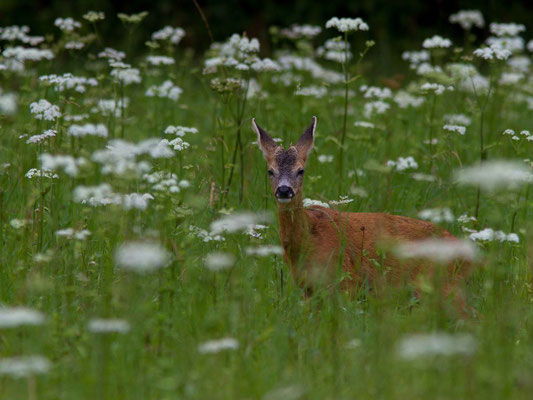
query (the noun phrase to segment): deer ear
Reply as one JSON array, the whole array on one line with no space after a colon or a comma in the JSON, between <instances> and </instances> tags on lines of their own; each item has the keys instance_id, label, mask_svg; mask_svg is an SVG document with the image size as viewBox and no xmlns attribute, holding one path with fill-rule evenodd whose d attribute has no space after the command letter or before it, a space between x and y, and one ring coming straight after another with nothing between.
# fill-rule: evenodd
<instances>
[{"instance_id":1,"label":"deer ear","mask_svg":"<svg viewBox=\"0 0 533 400\"><path fill-rule=\"evenodd\" d=\"M311 124L304 132L298 141L296 145L299 154L303 157L304 161L307 159L310 152L313 147L317 120L316 116L313 116Z\"/></svg>"},{"instance_id":2,"label":"deer ear","mask_svg":"<svg viewBox=\"0 0 533 400\"><path fill-rule=\"evenodd\" d=\"M264 130L256 123L255 118L252 118L252 129L256 132L257 136L257 142L258 146L262 152L264 157L267 161L271 159L277 147L277 145L268 133Z\"/></svg>"}]
</instances>

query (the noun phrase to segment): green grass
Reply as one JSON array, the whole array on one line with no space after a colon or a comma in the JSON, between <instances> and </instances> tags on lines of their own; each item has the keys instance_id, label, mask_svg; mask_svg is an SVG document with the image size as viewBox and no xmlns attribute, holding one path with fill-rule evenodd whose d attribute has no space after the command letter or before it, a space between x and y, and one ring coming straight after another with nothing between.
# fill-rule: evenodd
<instances>
[{"instance_id":1,"label":"green grass","mask_svg":"<svg viewBox=\"0 0 533 400\"><path fill-rule=\"evenodd\" d=\"M433 111L431 94L420 107L401 109L389 98L390 108L383 116L363 117L365 99L358 87L373 80L370 72L349 85L355 92L349 100L343 172L338 170L339 143L343 124L344 97L333 95L344 83L326 85L328 94L322 98L294 96L295 84L287 87L271 82L272 72L254 75L264 94L243 101L242 92L220 95L210 88L210 80L224 74L202 75L202 60L190 60L183 49L171 53L177 64L169 67L148 67L143 57L125 59L140 69L143 82L124 87L124 95L131 99L124 119L91 113L95 100L121 97L121 88L111 80L106 62L90 57L103 49L96 42L76 56L58 48L55 60L28 65L26 75L0 71L1 91L18 93L18 112L1 117L0 160L4 165L0 170L0 302L6 306L27 306L46 314L43 326L0 329L0 358L41 354L52 363L47 374L18 379L0 375L0 399L283 399L530 398L533 388L533 296L531 282L531 185L515 190L481 194L478 221L468 226L480 230L486 227L519 234L520 244L493 241L480 245L482 260L463 286L475 316L462 320L450 313L430 281L420 303L414 300L410 288L390 287L378 292L364 288L354 300L343 292L319 293L306 301L280 256L261 258L246 256L245 248L262 244L279 244L275 202L270 192L265 165L250 127L251 116L275 137L295 142L315 114L319 119L314 149L308 162L304 190L306 197L327 201L346 195L355 200L338 208L344 211L385 212L415 217L422 208L449 207L456 216L475 212L477 189L454 184L453 171L479 162L480 107L473 94L458 90L438 96ZM63 114L90 113L89 122L107 124L111 137L135 142L162 135L168 125L196 126L200 133L184 136L192 146L169 159L149 159L153 171L173 172L191 184L176 194L153 192L144 180L134 175L105 175L90 154L106 146L106 139L91 137L71 139L67 134L68 121L38 122L29 111L29 104L43 98L59 106ZM533 142L513 143L502 131L528 129L531 112L517 94L528 95L528 85L495 86L484 115L484 138L488 159L530 157ZM405 335L435 332L468 333L478 345L472 354L430 357L409 361L398 356L397 345ZM208 230L210 223L226 213L269 210L273 218L259 240L242 233L226 234L223 242L204 242L189 231L190 224ZM138 274L117 268L113 254L123 242L145 239L159 242L172 255L169 265L152 273ZM115 205L93 207L73 202L73 190L80 185L91 186L105 182L117 193L150 192L155 196L146 210L125 210ZM24 177L29 168L39 168L39 152L84 157L90 162L73 178L58 169L58 180ZM37 82L40 75L65 72L98 78L99 85L82 94L69 91L59 93ZM96 334L86 328L90 318L122 318L132 325L129 333ZM168 78L184 90L178 102L145 97L145 89ZM231 269L216 272L206 269L203 258L215 250L231 253L237 261ZM465 113L473 119L464 136L443 131L444 114ZM197 347L208 340L233 337L240 348L202 355ZM413 155L420 167L415 171L398 172L386 167L386 161ZM21 134L35 135L54 126L59 134L41 146L26 144ZM85 242L59 238L54 232L67 227L92 231ZM417 78L414 74L402 85L421 97L418 87L425 81L456 83L448 77ZM243 148L237 150L232 185L226 190L238 131ZM439 224L459 237L467 237L458 221ZM414 180L411 172L432 174L435 182ZM302 86L325 84L302 72ZM461 57L451 51L439 58L441 65ZM374 122L375 129L353 127L358 119ZM373 67L363 64L349 67L352 76ZM332 153L335 161L321 165L316 157ZM10 221L25 218L28 224L16 230ZM365 189L367 198L349 194L354 187ZM431 147L423 143L432 133L440 141ZM505 68L501 62L490 67L497 76ZM228 69L229 76L241 76L236 70ZM331 64L327 67L340 71L340 65Z\"/></svg>"}]
</instances>

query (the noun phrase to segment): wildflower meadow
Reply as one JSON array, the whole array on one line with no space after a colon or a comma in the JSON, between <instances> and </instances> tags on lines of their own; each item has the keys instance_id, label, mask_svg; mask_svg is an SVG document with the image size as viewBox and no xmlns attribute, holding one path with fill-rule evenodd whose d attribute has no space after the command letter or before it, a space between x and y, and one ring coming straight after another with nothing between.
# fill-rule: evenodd
<instances>
[{"instance_id":1,"label":"wildflower meadow","mask_svg":"<svg viewBox=\"0 0 533 400\"><path fill-rule=\"evenodd\" d=\"M481 10L461 10L449 16L449 31L464 30L464 41L454 40L443 30L401 51L407 74L379 80L370 56L378 40L374 26L356 15L325 15L320 26L296 20L293 26L272 27L262 40L240 31L227 38L213 37L206 53L193 53L183 44L188 31L162 22L160 29L144 38L143 52L110 47L100 29L107 24L121 24L126 38L143 24L148 13L108 15L94 10L78 16L58 15L46 35L34 35L32 27L1 20L0 40L0 399L281 399L530 399L533 392L533 124L532 27L505 21L486 21ZM431 273L418 276L416 284L375 286L362 284L354 295L340 289L347 276L339 273L331 286L306 297L285 263L278 230L277 204L270 187L268 171L252 128L252 117L284 147L296 142L315 115L317 119L314 147L308 156L304 185L304 206L319 205L345 212L382 212L430 221L462 240L456 246L432 240L395 249L401 256L425 258L439 265L458 255L471 257L474 268L461 284L469 312L460 315L443 297ZM390 272L384 263L374 259L375 273L384 277Z\"/></svg>"}]
</instances>

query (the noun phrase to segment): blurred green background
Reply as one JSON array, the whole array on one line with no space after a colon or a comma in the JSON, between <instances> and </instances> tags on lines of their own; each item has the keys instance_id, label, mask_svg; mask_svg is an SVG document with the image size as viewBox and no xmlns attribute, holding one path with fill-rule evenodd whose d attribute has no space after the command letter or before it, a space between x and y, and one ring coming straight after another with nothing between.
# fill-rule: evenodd
<instances>
[{"instance_id":1,"label":"blurred green background","mask_svg":"<svg viewBox=\"0 0 533 400\"><path fill-rule=\"evenodd\" d=\"M221 41L233 33L246 33L261 40L263 56L270 53L268 28L273 25L282 27L297 23L315 24L324 27L325 22L332 17L361 17L371 26L367 37L376 40L376 46L369 55L372 60L378 63L381 74L389 74L405 70L406 64L400 62L400 55L403 50L419 48L424 38L436 34L447 36L459 43L463 41L463 32L459 26L448 24L449 15L461 9L478 9L483 13L487 25L483 30L474 29L473 33L482 38L488 37L488 22L515 22L525 24L528 29L525 36L528 40L533 14L533 2L526 0L506 2L499 0L473 1L441 0L436 1L416 0L401 1L371 0L348 1L343 0L313 1L309 0L279 1L198 0L208 20L216 40ZM161 0L153 1L139 0L123 1L83 0L0 0L0 26L17 25L29 25L33 34L60 33L53 25L54 18L69 16L79 20L84 13L90 10L105 12L108 23L101 24L108 45L120 48L125 38L125 31L116 16L117 12L134 13L147 10L150 14L135 33L133 48L140 50L152 32L166 25L181 26L188 33L182 44L201 52L209 45L209 37L198 12L192 0ZM333 32L326 32L322 35L332 37Z\"/></svg>"}]
</instances>

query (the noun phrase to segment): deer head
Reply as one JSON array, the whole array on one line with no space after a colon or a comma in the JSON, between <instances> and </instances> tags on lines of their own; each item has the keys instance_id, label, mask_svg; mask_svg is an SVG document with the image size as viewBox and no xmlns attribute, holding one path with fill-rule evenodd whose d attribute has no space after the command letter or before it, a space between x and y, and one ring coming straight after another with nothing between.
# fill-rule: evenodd
<instances>
[{"instance_id":1,"label":"deer head","mask_svg":"<svg viewBox=\"0 0 533 400\"><path fill-rule=\"evenodd\" d=\"M257 135L257 143L267 163L271 185L274 195L279 203L289 203L292 201L301 201L302 189L305 167L308 156L313 146L316 126L317 118L313 116L311 125L307 128L301 136L296 145L292 145L287 149L277 145L268 133L259 126L253 118L252 121L252 127Z\"/></svg>"}]
</instances>

